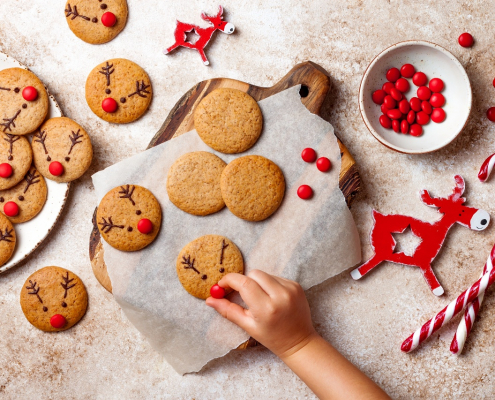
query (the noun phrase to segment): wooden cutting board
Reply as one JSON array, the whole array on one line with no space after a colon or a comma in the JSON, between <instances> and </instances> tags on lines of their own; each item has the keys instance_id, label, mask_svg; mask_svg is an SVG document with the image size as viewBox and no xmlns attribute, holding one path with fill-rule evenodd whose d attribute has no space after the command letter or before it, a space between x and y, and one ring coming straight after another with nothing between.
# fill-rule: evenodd
<instances>
[{"instance_id":1,"label":"wooden cutting board","mask_svg":"<svg viewBox=\"0 0 495 400\"><path fill-rule=\"evenodd\" d=\"M319 115L323 104L330 91L330 78L324 69L315 63L308 61L297 65L274 86L266 88L253 85L243 82L226 78L216 78L200 82L186 93L173 108L159 130L149 144L148 149L194 129L193 115L196 107L205 96L215 89L220 88L234 88L247 93L258 101L262 100L293 86L302 85L300 92L302 102L310 112ZM341 169L339 178L341 190L349 207L360 188L360 180L355 161L342 142L338 140L342 155ZM92 219L93 229L90 237L89 254L94 274L101 285L111 293L112 289L103 258L103 249L99 232L96 222L96 208ZM251 347L257 343L251 339L241 347Z\"/></svg>"}]
</instances>

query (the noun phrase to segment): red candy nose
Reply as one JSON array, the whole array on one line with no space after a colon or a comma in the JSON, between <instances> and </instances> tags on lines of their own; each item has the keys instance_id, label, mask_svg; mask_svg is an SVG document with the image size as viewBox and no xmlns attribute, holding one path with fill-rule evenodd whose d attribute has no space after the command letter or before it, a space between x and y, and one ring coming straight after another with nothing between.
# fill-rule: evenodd
<instances>
[{"instance_id":1,"label":"red candy nose","mask_svg":"<svg viewBox=\"0 0 495 400\"><path fill-rule=\"evenodd\" d=\"M143 218L138 222L137 227L140 233L146 234L150 233L153 229L153 225L151 221L149 219Z\"/></svg>"},{"instance_id":2,"label":"red candy nose","mask_svg":"<svg viewBox=\"0 0 495 400\"><path fill-rule=\"evenodd\" d=\"M19 213L19 207L15 202L11 201L8 202L4 204L4 214L10 217L14 217L18 215Z\"/></svg>"},{"instance_id":3,"label":"red candy nose","mask_svg":"<svg viewBox=\"0 0 495 400\"><path fill-rule=\"evenodd\" d=\"M101 21L103 25L107 27L111 27L115 25L117 20L115 15L111 12L105 12L101 17Z\"/></svg>"},{"instance_id":4,"label":"red candy nose","mask_svg":"<svg viewBox=\"0 0 495 400\"><path fill-rule=\"evenodd\" d=\"M298 188L297 193L297 195L302 199L308 199L312 197L313 193L313 191L311 187L307 185L302 185Z\"/></svg>"},{"instance_id":5,"label":"red candy nose","mask_svg":"<svg viewBox=\"0 0 495 400\"><path fill-rule=\"evenodd\" d=\"M226 293L224 288L220 287L217 283L210 288L210 293L213 298L218 299L224 298L225 294Z\"/></svg>"},{"instance_id":6,"label":"red candy nose","mask_svg":"<svg viewBox=\"0 0 495 400\"><path fill-rule=\"evenodd\" d=\"M50 319L50 323L52 327L56 329L60 329L64 327L67 323L67 321L65 317L59 314L54 314Z\"/></svg>"},{"instance_id":7,"label":"red candy nose","mask_svg":"<svg viewBox=\"0 0 495 400\"><path fill-rule=\"evenodd\" d=\"M50 163L49 168L49 172L54 176L58 176L62 175L64 171L64 167L63 166L60 162L56 161L54 161Z\"/></svg>"},{"instance_id":8,"label":"red candy nose","mask_svg":"<svg viewBox=\"0 0 495 400\"><path fill-rule=\"evenodd\" d=\"M8 178L12 175L13 171L12 167L10 164L6 163L2 163L1 165L0 163L0 177L4 178Z\"/></svg>"},{"instance_id":9,"label":"red candy nose","mask_svg":"<svg viewBox=\"0 0 495 400\"><path fill-rule=\"evenodd\" d=\"M110 113L114 113L116 110L117 112L118 104L113 98L112 98L105 98L102 102L102 108L105 112Z\"/></svg>"},{"instance_id":10,"label":"red candy nose","mask_svg":"<svg viewBox=\"0 0 495 400\"><path fill-rule=\"evenodd\" d=\"M31 86L28 86L23 89L22 94L23 98L27 101L32 101L36 100L38 96L38 92L37 89Z\"/></svg>"},{"instance_id":11,"label":"red candy nose","mask_svg":"<svg viewBox=\"0 0 495 400\"><path fill-rule=\"evenodd\" d=\"M329 171L331 167L331 163L329 159L325 157L320 157L317 161L316 166L317 164L317 169L323 172L325 172Z\"/></svg>"}]
</instances>

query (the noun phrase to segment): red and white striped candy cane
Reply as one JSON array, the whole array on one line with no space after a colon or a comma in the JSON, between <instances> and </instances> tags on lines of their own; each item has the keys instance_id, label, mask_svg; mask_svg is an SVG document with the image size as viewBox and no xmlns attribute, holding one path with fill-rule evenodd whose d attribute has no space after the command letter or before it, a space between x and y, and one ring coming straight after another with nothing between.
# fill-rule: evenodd
<instances>
[{"instance_id":1,"label":"red and white striped candy cane","mask_svg":"<svg viewBox=\"0 0 495 400\"><path fill-rule=\"evenodd\" d=\"M471 330L484 298L484 293L481 293L473 302L469 304L465 311L464 316L460 323L451 343L450 351L454 354L460 354L462 351L467 338ZM493 265L495 262L495 247L494 245L485 265L483 271L482 276L493 269Z\"/></svg>"},{"instance_id":2,"label":"red and white striped candy cane","mask_svg":"<svg viewBox=\"0 0 495 400\"><path fill-rule=\"evenodd\" d=\"M495 164L495 154L493 154L487 158L482 165L478 174L478 177L481 182L485 182L487 180L491 173Z\"/></svg>"},{"instance_id":3,"label":"red and white striped candy cane","mask_svg":"<svg viewBox=\"0 0 495 400\"><path fill-rule=\"evenodd\" d=\"M456 315L463 310L466 305L471 302L488 288L495 280L495 269L493 269L485 274L453 301L415 332L408 337L402 344L401 349L404 352L409 352L417 348L419 344L423 342L452 319Z\"/></svg>"}]
</instances>

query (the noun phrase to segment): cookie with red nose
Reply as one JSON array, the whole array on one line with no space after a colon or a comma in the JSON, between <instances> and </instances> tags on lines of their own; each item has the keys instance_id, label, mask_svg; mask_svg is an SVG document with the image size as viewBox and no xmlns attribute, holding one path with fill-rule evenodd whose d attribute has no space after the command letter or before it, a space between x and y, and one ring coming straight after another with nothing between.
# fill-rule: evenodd
<instances>
[{"instance_id":1,"label":"cookie with red nose","mask_svg":"<svg viewBox=\"0 0 495 400\"><path fill-rule=\"evenodd\" d=\"M221 278L229 273L244 273L244 264L242 255L239 249L232 241L225 237L218 235L205 235L194 240L185 246L180 252L177 258L176 265L177 274L180 282L188 293L200 299L205 299L212 295L211 287L214 287L213 292L217 299L230 291L224 291L216 287Z\"/></svg>"},{"instance_id":2,"label":"cookie with red nose","mask_svg":"<svg viewBox=\"0 0 495 400\"><path fill-rule=\"evenodd\" d=\"M56 266L49 266L38 270L28 277L21 290L20 299L21 308L25 316L30 323L37 328L44 331L50 332L67 330L79 322L86 312L88 301L88 297L86 289L83 283L79 277L70 271Z\"/></svg>"},{"instance_id":3,"label":"cookie with red nose","mask_svg":"<svg viewBox=\"0 0 495 400\"><path fill-rule=\"evenodd\" d=\"M92 111L99 117L106 121L114 123L128 123L136 120L142 116L148 108L152 98L152 88L150 79L146 72L137 64L127 59L111 59L96 66L89 74L86 83L85 93L87 102Z\"/></svg>"},{"instance_id":4,"label":"cookie with red nose","mask_svg":"<svg viewBox=\"0 0 495 400\"><path fill-rule=\"evenodd\" d=\"M21 68L11 68L0 71L0 132L13 135L25 135L33 132L39 127L46 117L49 107L48 95L42 82L31 72Z\"/></svg>"},{"instance_id":5,"label":"cookie with red nose","mask_svg":"<svg viewBox=\"0 0 495 400\"><path fill-rule=\"evenodd\" d=\"M109 42L113 39L124 29L127 19L128 13L128 9L126 0L68 0L64 9L66 20L69 27L76 36L87 43L94 44L100 44Z\"/></svg>"},{"instance_id":6,"label":"cookie with red nose","mask_svg":"<svg viewBox=\"0 0 495 400\"><path fill-rule=\"evenodd\" d=\"M0 191L0 211L14 224L26 222L35 217L42 209L46 201L47 195L47 185L42 175L32 166L22 180L18 184L11 188L6 190Z\"/></svg>"},{"instance_id":7,"label":"cookie with red nose","mask_svg":"<svg viewBox=\"0 0 495 400\"><path fill-rule=\"evenodd\" d=\"M79 178L84 174L91 164L93 155L93 151L91 141L89 136L82 126L70 119L65 117L60 117L56 118L52 118L45 122L34 135L32 143L34 163L38 171L46 178L59 182L69 182Z\"/></svg>"},{"instance_id":8,"label":"cookie with red nose","mask_svg":"<svg viewBox=\"0 0 495 400\"><path fill-rule=\"evenodd\" d=\"M108 244L117 249L123 251L137 251L147 246L153 242L159 231L161 224L161 207L154 195L146 188L136 185L127 184L115 188L109 191L103 198L98 206L97 215L97 222L100 233L103 238Z\"/></svg>"},{"instance_id":9,"label":"cookie with red nose","mask_svg":"<svg viewBox=\"0 0 495 400\"><path fill-rule=\"evenodd\" d=\"M30 143L26 137L13 135L4 133L0 133L0 190L8 189L14 186L21 181L30 168L32 161L32 151Z\"/></svg>"}]
</instances>

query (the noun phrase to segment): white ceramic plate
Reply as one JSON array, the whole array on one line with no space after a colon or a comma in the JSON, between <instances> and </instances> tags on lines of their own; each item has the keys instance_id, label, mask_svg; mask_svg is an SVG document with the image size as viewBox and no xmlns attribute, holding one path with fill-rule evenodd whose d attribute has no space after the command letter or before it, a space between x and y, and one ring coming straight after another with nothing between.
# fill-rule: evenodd
<instances>
[{"instance_id":1,"label":"white ceramic plate","mask_svg":"<svg viewBox=\"0 0 495 400\"><path fill-rule=\"evenodd\" d=\"M420 41L406 41L394 45L381 52L370 64L365 72L360 86L359 97L359 105L364 122L374 137L387 147L403 153L416 154L435 151L449 144L461 132L467 121L471 110L472 96L470 81L463 67L453 55L443 48L433 43ZM431 122L423 127L423 135L419 137L397 133L390 129L383 128L379 122L381 111L380 106L375 104L372 100L373 91L380 89L386 81L385 73L388 69L394 67L400 69L402 64L411 63L417 70L425 73L429 79L436 77L441 78L446 85L442 93L447 101L443 108L447 114L444 122L438 124ZM417 87L412 83L412 79L408 79L411 87L405 95L408 100L416 95Z\"/></svg>"},{"instance_id":2,"label":"white ceramic plate","mask_svg":"<svg viewBox=\"0 0 495 400\"><path fill-rule=\"evenodd\" d=\"M38 247L49 234L59 218L64 206L69 192L70 184L66 183L58 183L45 178L48 190L47 200L42 210L36 217L29 221L21 224L15 224L15 229L17 237L16 247L12 258L5 264L0 267L0 273L5 271L13 267L26 258ZM27 68L16 60L4 53L0 52L0 70L14 67ZM47 118L61 117L62 113L58 105L53 96L48 93L50 102L50 107Z\"/></svg>"}]
</instances>

